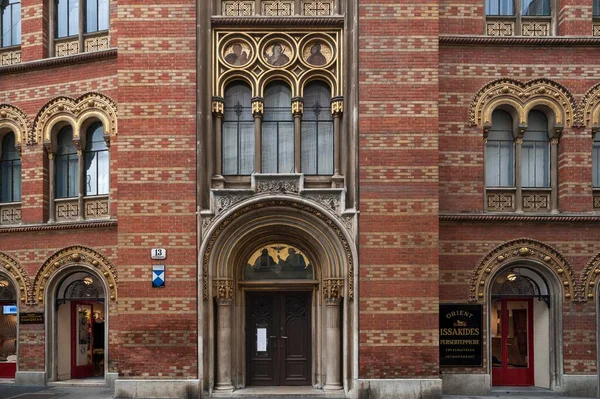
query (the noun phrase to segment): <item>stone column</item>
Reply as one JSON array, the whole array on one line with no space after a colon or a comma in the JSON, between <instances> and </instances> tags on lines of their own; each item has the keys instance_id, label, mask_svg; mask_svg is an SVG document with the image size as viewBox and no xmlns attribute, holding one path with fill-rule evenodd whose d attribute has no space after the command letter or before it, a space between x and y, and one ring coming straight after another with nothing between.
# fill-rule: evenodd
<instances>
[{"instance_id":1,"label":"stone column","mask_svg":"<svg viewBox=\"0 0 600 399\"><path fill-rule=\"evenodd\" d=\"M326 345L325 372L326 372L324 390L339 390L343 388L341 381L341 333L340 326L341 292L343 288L343 280L326 280L324 283L324 296L326 307Z\"/></svg>"},{"instance_id":2,"label":"stone column","mask_svg":"<svg viewBox=\"0 0 600 399\"><path fill-rule=\"evenodd\" d=\"M344 187L344 179L341 173L341 142L340 138L341 132L341 120L343 112L343 97L334 97L331 102L331 110L333 117L334 141L334 164L333 187Z\"/></svg>"},{"instance_id":3,"label":"stone column","mask_svg":"<svg viewBox=\"0 0 600 399\"><path fill-rule=\"evenodd\" d=\"M217 97L213 97L212 104L212 111L214 118L214 123L215 129L214 136L209 133L207 146L209 150L207 155L208 159L208 171L214 186L218 188L224 188L224 179L222 175L222 125L224 113L224 99Z\"/></svg>"},{"instance_id":4,"label":"stone column","mask_svg":"<svg viewBox=\"0 0 600 399\"><path fill-rule=\"evenodd\" d=\"M48 184L49 190L49 207L48 211L49 217L48 222L53 223L55 220L55 204L54 200L56 195L55 190L55 157L54 153L48 150L48 161L49 159L48 167L49 171L48 176L49 182L48 180L49 186Z\"/></svg>"},{"instance_id":5,"label":"stone column","mask_svg":"<svg viewBox=\"0 0 600 399\"><path fill-rule=\"evenodd\" d=\"M78 186L79 184L78 191L78 220L84 220L84 200L86 184L86 178L84 158L84 152L80 149L77 150L78 158Z\"/></svg>"},{"instance_id":6,"label":"stone column","mask_svg":"<svg viewBox=\"0 0 600 399\"><path fill-rule=\"evenodd\" d=\"M233 390L232 377L232 364L231 360L232 354L232 344L231 340L232 334L231 324L232 310L233 282L230 280L221 280L214 283L218 307L217 310L217 329L216 333L217 345L217 350L216 379L215 390Z\"/></svg>"},{"instance_id":7,"label":"stone column","mask_svg":"<svg viewBox=\"0 0 600 399\"><path fill-rule=\"evenodd\" d=\"M259 97L252 98L252 112L254 117L255 125L255 162L254 173L261 173L261 162L262 140L262 118L264 111L264 102L263 98Z\"/></svg>"},{"instance_id":8,"label":"stone column","mask_svg":"<svg viewBox=\"0 0 600 399\"><path fill-rule=\"evenodd\" d=\"M550 142L551 146L551 171L550 169L551 177L551 213L558 213L558 155L559 131L553 138L552 138Z\"/></svg>"},{"instance_id":9,"label":"stone column","mask_svg":"<svg viewBox=\"0 0 600 399\"><path fill-rule=\"evenodd\" d=\"M301 169L301 124L303 112L303 100L297 97L292 100L292 112L294 119L294 169L295 173L300 173Z\"/></svg>"},{"instance_id":10,"label":"stone column","mask_svg":"<svg viewBox=\"0 0 600 399\"><path fill-rule=\"evenodd\" d=\"M522 178L521 174L522 166L522 146L523 140L522 136L518 136L515 141L515 183L516 187L515 202L515 208L517 213L523 213L522 204Z\"/></svg>"}]
</instances>

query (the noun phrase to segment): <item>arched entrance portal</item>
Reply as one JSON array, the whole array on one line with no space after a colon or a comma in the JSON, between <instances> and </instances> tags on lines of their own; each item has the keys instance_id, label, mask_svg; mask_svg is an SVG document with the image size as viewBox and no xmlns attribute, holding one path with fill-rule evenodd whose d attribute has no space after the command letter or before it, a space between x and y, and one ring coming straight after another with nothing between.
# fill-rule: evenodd
<instances>
[{"instance_id":1,"label":"arched entrance portal","mask_svg":"<svg viewBox=\"0 0 600 399\"><path fill-rule=\"evenodd\" d=\"M63 380L98 377L103 378L105 373L106 311L106 295L102 280L94 273L82 270L68 273L58 282L55 293L53 325L56 361L55 380Z\"/></svg>"},{"instance_id":2,"label":"arched entrance portal","mask_svg":"<svg viewBox=\"0 0 600 399\"><path fill-rule=\"evenodd\" d=\"M544 278L532 269L520 266L507 268L495 278L491 291L490 328L492 347L491 359L492 365L492 384L496 386L535 386L550 389L550 291Z\"/></svg>"},{"instance_id":3,"label":"arched entrance portal","mask_svg":"<svg viewBox=\"0 0 600 399\"><path fill-rule=\"evenodd\" d=\"M207 390L229 390L258 385L303 385L330 390L340 390L348 386L353 372L355 315L353 291L353 268L354 253L350 247L347 231L327 212L299 202L278 199L263 202L259 200L233 209L209 230L202 249L204 310L200 316L208 318L202 335L204 351L202 377Z\"/></svg>"},{"instance_id":4,"label":"arched entrance portal","mask_svg":"<svg viewBox=\"0 0 600 399\"><path fill-rule=\"evenodd\" d=\"M17 300L17 292L12 282L9 277L0 272L0 378L15 378L17 359L17 317L18 313Z\"/></svg>"}]
</instances>

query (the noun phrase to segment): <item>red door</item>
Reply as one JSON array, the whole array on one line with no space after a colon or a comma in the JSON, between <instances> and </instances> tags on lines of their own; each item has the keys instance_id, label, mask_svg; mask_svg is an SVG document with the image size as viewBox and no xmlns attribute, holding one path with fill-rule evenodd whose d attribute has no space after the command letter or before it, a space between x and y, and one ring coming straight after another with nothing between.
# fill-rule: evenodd
<instances>
[{"instance_id":1,"label":"red door","mask_svg":"<svg viewBox=\"0 0 600 399\"><path fill-rule=\"evenodd\" d=\"M71 378L85 378L92 377L94 373L93 356L93 304L91 303L72 301L71 307Z\"/></svg>"},{"instance_id":2,"label":"red door","mask_svg":"<svg viewBox=\"0 0 600 399\"><path fill-rule=\"evenodd\" d=\"M534 386L534 361L533 338L533 298L526 299L502 299L494 302L492 306L492 328L492 384L496 386Z\"/></svg>"}]
</instances>

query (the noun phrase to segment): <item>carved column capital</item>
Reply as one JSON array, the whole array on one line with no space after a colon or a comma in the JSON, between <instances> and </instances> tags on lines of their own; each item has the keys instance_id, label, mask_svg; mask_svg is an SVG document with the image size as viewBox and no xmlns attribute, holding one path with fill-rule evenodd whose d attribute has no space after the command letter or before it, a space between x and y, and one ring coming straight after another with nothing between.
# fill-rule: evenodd
<instances>
[{"instance_id":1,"label":"carved column capital","mask_svg":"<svg viewBox=\"0 0 600 399\"><path fill-rule=\"evenodd\" d=\"M518 137L515 141L516 144L518 145L522 145L523 141L523 138L522 137Z\"/></svg>"},{"instance_id":2,"label":"carved column capital","mask_svg":"<svg viewBox=\"0 0 600 399\"><path fill-rule=\"evenodd\" d=\"M303 108L304 104L303 99L299 98L300 97L296 97L292 99L291 107L292 109L292 113L294 117L301 116L302 116L303 112Z\"/></svg>"},{"instance_id":3,"label":"carved column capital","mask_svg":"<svg viewBox=\"0 0 600 399\"><path fill-rule=\"evenodd\" d=\"M219 302L231 301L233 297L233 280L214 280L213 285L215 296Z\"/></svg>"},{"instance_id":4,"label":"carved column capital","mask_svg":"<svg viewBox=\"0 0 600 399\"><path fill-rule=\"evenodd\" d=\"M333 97L331 101L331 111L333 116L341 116L344 110L344 106L343 97Z\"/></svg>"},{"instance_id":5,"label":"carved column capital","mask_svg":"<svg viewBox=\"0 0 600 399\"><path fill-rule=\"evenodd\" d=\"M327 303L333 303L331 304L339 303L343 294L344 279L326 279L323 283L323 292L324 298Z\"/></svg>"},{"instance_id":6,"label":"carved column capital","mask_svg":"<svg viewBox=\"0 0 600 399\"><path fill-rule=\"evenodd\" d=\"M557 137L553 137L550 141L551 144L554 145L558 145L559 142L559 138Z\"/></svg>"},{"instance_id":7,"label":"carved column capital","mask_svg":"<svg viewBox=\"0 0 600 399\"><path fill-rule=\"evenodd\" d=\"M255 118L257 117L261 117L263 115L264 111L264 101L262 97L254 97L252 100L252 113Z\"/></svg>"},{"instance_id":8,"label":"carved column capital","mask_svg":"<svg viewBox=\"0 0 600 399\"><path fill-rule=\"evenodd\" d=\"M217 117L221 117L222 119L224 112L224 99L220 97L213 97L212 100L212 113Z\"/></svg>"}]
</instances>

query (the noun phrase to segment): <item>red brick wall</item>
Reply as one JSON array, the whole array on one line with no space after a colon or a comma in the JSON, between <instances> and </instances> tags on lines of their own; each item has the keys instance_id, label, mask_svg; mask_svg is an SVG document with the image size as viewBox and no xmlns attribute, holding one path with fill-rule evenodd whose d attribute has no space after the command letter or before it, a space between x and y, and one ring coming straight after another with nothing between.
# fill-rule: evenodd
<instances>
[{"instance_id":1,"label":"red brick wall","mask_svg":"<svg viewBox=\"0 0 600 399\"><path fill-rule=\"evenodd\" d=\"M437 79L438 39L437 1L362 0L360 4L359 81L360 103L360 243L359 378L395 378L436 376L438 372L437 328L438 322L438 190L437 113L438 83Z\"/></svg>"}]
</instances>

